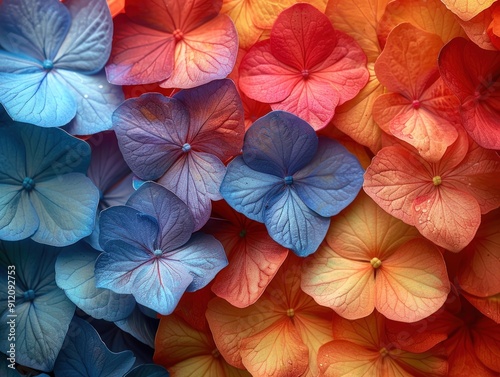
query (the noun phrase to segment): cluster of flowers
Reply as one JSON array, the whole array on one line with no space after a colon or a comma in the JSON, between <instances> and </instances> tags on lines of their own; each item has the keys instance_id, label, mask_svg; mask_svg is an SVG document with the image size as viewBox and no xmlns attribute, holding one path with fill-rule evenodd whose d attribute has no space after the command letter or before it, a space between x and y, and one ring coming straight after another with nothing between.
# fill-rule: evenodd
<instances>
[{"instance_id":1,"label":"cluster of flowers","mask_svg":"<svg viewBox=\"0 0 500 377\"><path fill-rule=\"evenodd\" d=\"M492 377L500 374L500 95L500 3L474 0L311 0L307 2L255 0L0 0L0 279L4 288L12 279L6 271L15 270L15 296L0 290L0 368L8 375L131 377L209 376L469 376ZM15 335L7 320L15 318Z\"/></svg>"}]
</instances>

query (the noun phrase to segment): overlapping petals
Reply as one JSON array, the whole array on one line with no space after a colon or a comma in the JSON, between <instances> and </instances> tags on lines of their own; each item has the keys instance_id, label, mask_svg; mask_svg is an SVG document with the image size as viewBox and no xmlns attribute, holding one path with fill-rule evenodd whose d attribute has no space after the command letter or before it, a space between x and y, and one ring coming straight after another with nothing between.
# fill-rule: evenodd
<instances>
[{"instance_id":1,"label":"overlapping petals","mask_svg":"<svg viewBox=\"0 0 500 377\"><path fill-rule=\"evenodd\" d=\"M228 263L221 244L211 236L199 233L192 235L194 228L194 220L187 206L177 197L165 188L149 181L143 185L129 199L126 206L115 206L102 212L100 220L100 244L105 252L99 256L95 266L96 287L110 289L117 293L134 295L138 303L162 314L172 313L185 290L194 291L203 287L211 281L217 272Z\"/></svg>"},{"instance_id":2,"label":"overlapping petals","mask_svg":"<svg viewBox=\"0 0 500 377\"><path fill-rule=\"evenodd\" d=\"M125 6L125 14L118 15L115 19L115 33L113 37L113 47L109 63L106 67L107 78L112 83L125 85L144 84L160 82L162 87L191 88L205 84L213 80L224 78L233 69L238 49L237 32L230 18L224 14L219 14L222 4L222 0L211 1L195 0L184 1L170 0L159 3L152 0L143 1L127 0Z\"/></svg>"},{"instance_id":3,"label":"overlapping petals","mask_svg":"<svg viewBox=\"0 0 500 377\"><path fill-rule=\"evenodd\" d=\"M240 88L247 96L261 102L270 103L273 110L282 110L290 112L302 118L312 125L314 129L321 129L332 119L336 107L352 98L364 87L368 79L365 54L352 38L341 32L334 30L327 17L309 4L296 4L281 13L273 26L270 39L255 44L248 52L240 65Z\"/></svg>"},{"instance_id":4,"label":"overlapping petals","mask_svg":"<svg viewBox=\"0 0 500 377\"><path fill-rule=\"evenodd\" d=\"M337 142L326 138L318 138L312 128L305 121L289 113L275 110L257 121L246 132L242 155L235 158L229 165L220 189L222 196L235 209L251 219L264 223L271 237L280 244L294 251L297 255L305 256L314 252L324 237L330 221L329 217L338 213L354 199L362 185L361 175L363 171L357 159Z\"/></svg>"},{"instance_id":5,"label":"overlapping petals","mask_svg":"<svg viewBox=\"0 0 500 377\"><path fill-rule=\"evenodd\" d=\"M14 120L38 125L44 127L59 127L69 123L67 130L73 134L90 134L111 128L111 120L109 115L124 98L121 89L108 83L102 71L111 51L112 22L106 0L94 0L90 1L74 0L64 3L54 0L45 1L39 0L3 1L0 11L0 101Z\"/></svg>"}]
</instances>

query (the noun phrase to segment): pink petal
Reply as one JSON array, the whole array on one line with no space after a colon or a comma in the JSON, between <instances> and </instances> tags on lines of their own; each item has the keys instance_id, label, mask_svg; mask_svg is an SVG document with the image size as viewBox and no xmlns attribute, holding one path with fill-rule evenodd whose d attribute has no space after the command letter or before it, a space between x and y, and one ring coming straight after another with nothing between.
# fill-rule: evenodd
<instances>
[{"instance_id":1,"label":"pink petal","mask_svg":"<svg viewBox=\"0 0 500 377\"><path fill-rule=\"evenodd\" d=\"M161 87L191 88L205 84L213 80L225 78L230 73L234 66L238 50L237 33L233 23L230 18L226 15L221 14L184 34L181 40L176 44L175 51L175 66L171 76L165 81L161 83Z\"/></svg>"}]
</instances>

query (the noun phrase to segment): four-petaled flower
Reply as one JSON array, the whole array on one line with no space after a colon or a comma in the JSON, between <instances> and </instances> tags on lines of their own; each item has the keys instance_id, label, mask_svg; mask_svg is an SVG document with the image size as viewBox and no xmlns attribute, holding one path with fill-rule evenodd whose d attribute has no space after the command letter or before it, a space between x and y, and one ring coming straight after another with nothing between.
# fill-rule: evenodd
<instances>
[{"instance_id":1,"label":"four-petaled flower","mask_svg":"<svg viewBox=\"0 0 500 377\"><path fill-rule=\"evenodd\" d=\"M274 111L256 121L248 130L245 136L242 156L238 156L228 165L226 174L220 188L221 195L235 209L253 220L265 223L269 233L276 242L293 250L298 256L305 256L314 252L324 238L330 222L330 217L336 214L352 202L361 188L363 171L357 159L336 141L322 137L318 139L313 128L299 117L283 111Z\"/></svg>"}]
</instances>

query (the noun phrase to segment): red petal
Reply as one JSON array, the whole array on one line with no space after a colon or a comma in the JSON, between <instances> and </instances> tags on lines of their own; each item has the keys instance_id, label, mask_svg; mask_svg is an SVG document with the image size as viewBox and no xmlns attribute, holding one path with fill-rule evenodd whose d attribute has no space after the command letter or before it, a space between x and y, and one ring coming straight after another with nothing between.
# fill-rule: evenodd
<instances>
[{"instance_id":1,"label":"red petal","mask_svg":"<svg viewBox=\"0 0 500 377\"><path fill-rule=\"evenodd\" d=\"M331 54L337 42L335 36L333 27L327 17L322 13L311 5L304 3L296 4L282 12L275 21L271 33L271 53L280 61L295 68L300 71L304 69L309 69L322 62Z\"/></svg>"},{"instance_id":2,"label":"red petal","mask_svg":"<svg viewBox=\"0 0 500 377\"><path fill-rule=\"evenodd\" d=\"M497 372L500 372L500 326L489 318L483 317L478 320L474 325L471 331L471 335L477 357L489 368Z\"/></svg>"},{"instance_id":3,"label":"red petal","mask_svg":"<svg viewBox=\"0 0 500 377\"><path fill-rule=\"evenodd\" d=\"M153 83L164 80L170 76L172 72L174 64L174 57L175 41L174 37L166 32L153 29L133 22L125 15L120 14L114 18L114 32L112 48L110 59L106 67L107 78L111 83L119 85L128 85Z\"/></svg>"},{"instance_id":4,"label":"red petal","mask_svg":"<svg viewBox=\"0 0 500 377\"><path fill-rule=\"evenodd\" d=\"M494 321L498 324L500 324L500 293L487 297L479 297L468 294L465 290L462 294L474 307L486 316Z\"/></svg>"},{"instance_id":5,"label":"red petal","mask_svg":"<svg viewBox=\"0 0 500 377\"><path fill-rule=\"evenodd\" d=\"M497 271L500 271L500 239L500 212L497 210L489 213L482 218L481 224L473 241L462 251L463 257L459 265L458 282L462 289L473 295L483 297L494 295L500 292L500 276Z\"/></svg>"}]
</instances>

